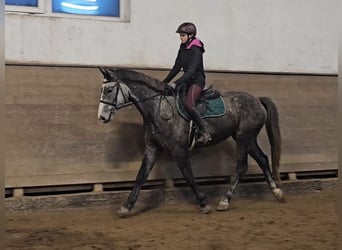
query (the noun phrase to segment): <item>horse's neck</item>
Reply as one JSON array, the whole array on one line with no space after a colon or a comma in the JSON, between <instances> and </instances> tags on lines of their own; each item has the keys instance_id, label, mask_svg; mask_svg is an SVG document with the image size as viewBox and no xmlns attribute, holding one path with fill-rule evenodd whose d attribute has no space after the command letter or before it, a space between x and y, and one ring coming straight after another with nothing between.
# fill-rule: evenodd
<instances>
[{"instance_id":1,"label":"horse's neck","mask_svg":"<svg viewBox=\"0 0 342 250\"><path fill-rule=\"evenodd\" d=\"M138 110L140 112L144 119L145 119L151 115L158 111L158 107L159 93L156 91L144 85L140 84L133 83L129 85L131 92L133 100L134 98L134 103Z\"/></svg>"}]
</instances>

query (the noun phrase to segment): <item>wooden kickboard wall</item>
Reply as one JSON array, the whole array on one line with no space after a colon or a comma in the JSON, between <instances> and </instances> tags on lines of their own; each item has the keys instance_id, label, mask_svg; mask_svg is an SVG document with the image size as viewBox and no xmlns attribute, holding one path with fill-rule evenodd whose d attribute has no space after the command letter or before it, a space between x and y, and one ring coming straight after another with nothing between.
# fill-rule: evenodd
<instances>
[{"instance_id":1,"label":"wooden kickboard wall","mask_svg":"<svg viewBox=\"0 0 342 250\"><path fill-rule=\"evenodd\" d=\"M6 133L5 188L17 188L43 186L133 181L139 168L144 148L142 120L135 108L131 106L119 111L112 122L104 125L97 120L97 110L102 76L97 68L22 66L6 65L5 103ZM243 90L257 96L270 96L278 107L283 142L280 172L299 172L337 169L337 141L336 122L337 100L337 76L278 75L223 73L207 73L207 82L220 91ZM235 172L234 141L231 139L209 148L192 151L193 172L197 177L228 176ZM181 174L176 165L166 153L159 159L148 180L180 178ZM260 134L259 142L265 153L269 154L269 145L264 129ZM168 72L160 70L142 70L146 74L162 79ZM254 161L250 160L249 174L261 173Z\"/></svg>"}]
</instances>

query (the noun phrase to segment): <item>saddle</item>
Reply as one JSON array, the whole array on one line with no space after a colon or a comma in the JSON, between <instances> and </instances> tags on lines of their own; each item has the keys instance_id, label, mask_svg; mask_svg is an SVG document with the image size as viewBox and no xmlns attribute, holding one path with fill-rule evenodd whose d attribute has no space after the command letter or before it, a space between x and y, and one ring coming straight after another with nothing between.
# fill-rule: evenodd
<instances>
[{"instance_id":1,"label":"saddle","mask_svg":"<svg viewBox=\"0 0 342 250\"><path fill-rule=\"evenodd\" d=\"M224 101L220 92L213 89L212 85L208 86L210 87L204 89L201 94L197 101L196 108L200 113L202 118L216 117L220 117L224 115L226 111L226 107ZM176 99L176 103L177 109L179 113L184 119L188 121L191 119L189 115L184 106L183 100L185 99L185 95L186 91L181 89L177 94Z\"/></svg>"},{"instance_id":2,"label":"saddle","mask_svg":"<svg viewBox=\"0 0 342 250\"><path fill-rule=\"evenodd\" d=\"M199 112L202 118L211 118L220 117L224 115L226 111L226 107L222 95L218 91L213 89L211 84L209 87L204 89L201 94L197 101L196 108ZM188 146L190 151L195 147L197 138L199 137L199 132L193 121L191 120L190 116L186 110L183 100L185 99L185 95L186 91L181 89L176 96L176 103L177 109L179 113L185 120L189 121L189 127L190 125L188 140Z\"/></svg>"}]
</instances>

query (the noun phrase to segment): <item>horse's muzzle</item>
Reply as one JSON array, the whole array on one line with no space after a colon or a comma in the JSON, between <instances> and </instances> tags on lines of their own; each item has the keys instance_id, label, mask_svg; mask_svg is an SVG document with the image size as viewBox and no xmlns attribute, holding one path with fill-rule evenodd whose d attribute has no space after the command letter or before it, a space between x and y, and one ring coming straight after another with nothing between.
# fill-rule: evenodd
<instances>
[{"instance_id":1,"label":"horse's muzzle","mask_svg":"<svg viewBox=\"0 0 342 250\"><path fill-rule=\"evenodd\" d=\"M103 116L99 116L99 118L98 119L104 123L108 123L111 119L109 118L108 120L107 118Z\"/></svg>"}]
</instances>

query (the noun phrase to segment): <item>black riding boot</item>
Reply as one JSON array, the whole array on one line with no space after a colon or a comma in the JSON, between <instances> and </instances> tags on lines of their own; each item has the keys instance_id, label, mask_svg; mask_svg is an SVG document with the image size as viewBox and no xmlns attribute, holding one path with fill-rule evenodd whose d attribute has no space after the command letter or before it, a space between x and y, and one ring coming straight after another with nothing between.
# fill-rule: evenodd
<instances>
[{"instance_id":1,"label":"black riding boot","mask_svg":"<svg viewBox=\"0 0 342 250\"><path fill-rule=\"evenodd\" d=\"M190 112L188 112L198 128L200 133L200 137L198 138L197 142L205 144L212 140L211 136L208 129L207 128L204 124L204 122L199 113L196 109L194 109Z\"/></svg>"}]
</instances>

